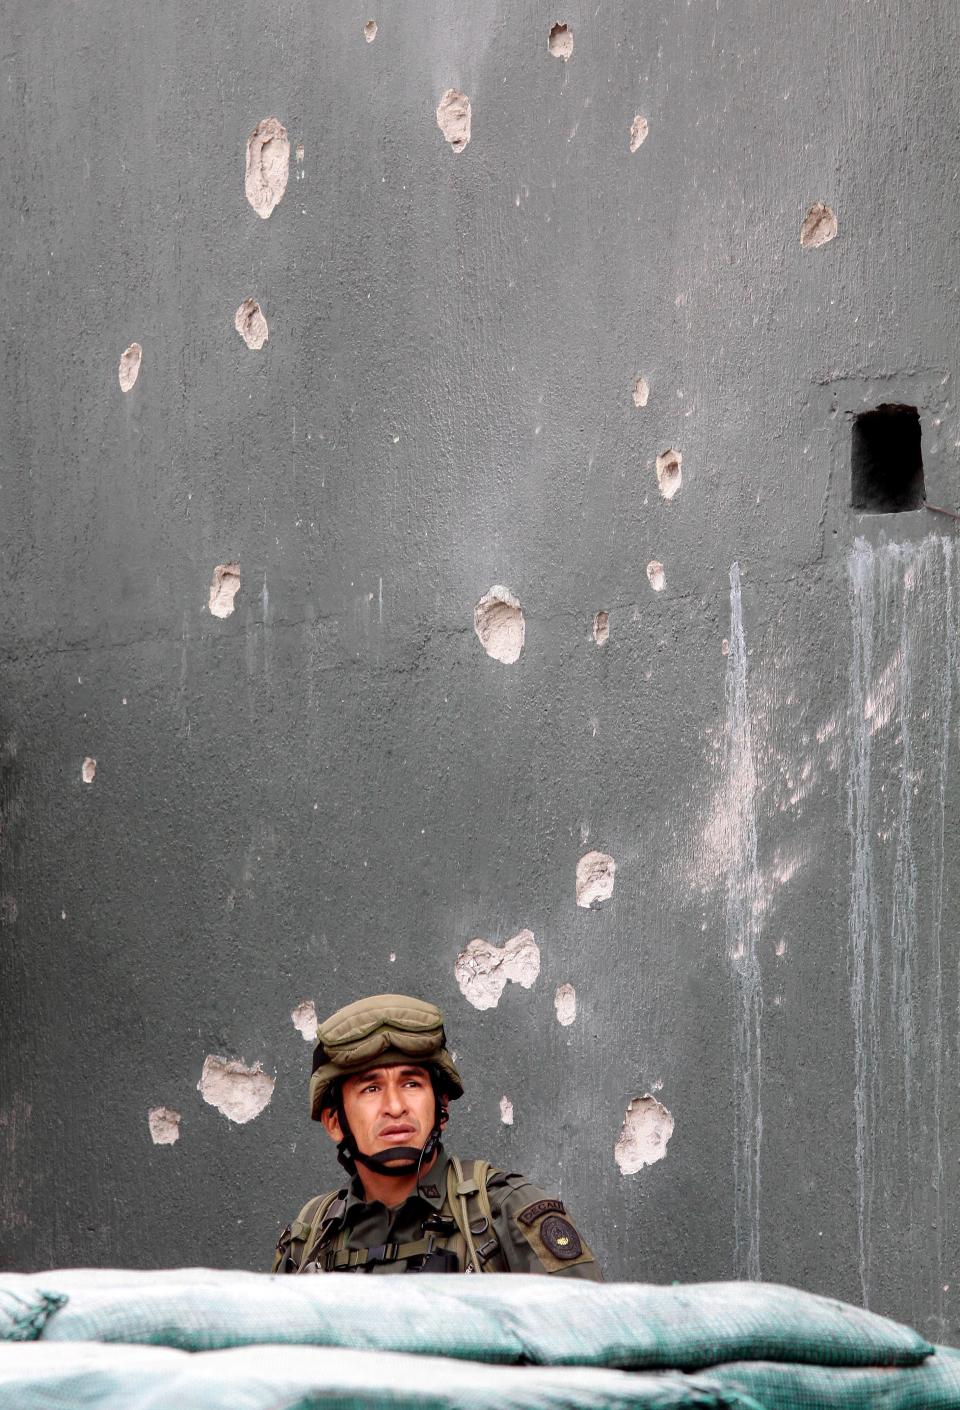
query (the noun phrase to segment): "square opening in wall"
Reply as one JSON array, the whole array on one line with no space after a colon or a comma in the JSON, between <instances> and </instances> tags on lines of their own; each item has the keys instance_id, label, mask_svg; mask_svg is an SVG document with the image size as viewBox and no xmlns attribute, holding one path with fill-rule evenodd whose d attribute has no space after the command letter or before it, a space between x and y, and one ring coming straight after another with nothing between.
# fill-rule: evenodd
<instances>
[{"instance_id":1,"label":"square opening in wall","mask_svg":"<svg viewBox=\"0 0 960 1410\"><path fill-rule=\"evenodd\" d=\"M922 508L925 501L924 477L922 460L920 419L917 408L898 404L882 404L873 410L856 415L853 422L851 454L851 507L865 513L898 513Z\"/></svg>"}]
</instances>

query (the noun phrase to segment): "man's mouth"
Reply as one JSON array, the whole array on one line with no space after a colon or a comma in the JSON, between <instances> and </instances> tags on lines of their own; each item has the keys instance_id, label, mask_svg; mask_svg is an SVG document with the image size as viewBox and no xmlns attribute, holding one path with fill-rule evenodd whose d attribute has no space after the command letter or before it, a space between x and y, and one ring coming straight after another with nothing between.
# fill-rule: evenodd
<instances>
[{"instance_id":1,"label":"man's mouth","mask_svg":"<svg viewBox=\"0 0 960 1410\"><path fill-rule=\"evenodd\" d=\"M409 1143L409 1138L416 1135L416 1128L408 1125L392 1125L380 1132L379 1138L392 1144L398 1144Z\"/></svg>"}]
</instances>

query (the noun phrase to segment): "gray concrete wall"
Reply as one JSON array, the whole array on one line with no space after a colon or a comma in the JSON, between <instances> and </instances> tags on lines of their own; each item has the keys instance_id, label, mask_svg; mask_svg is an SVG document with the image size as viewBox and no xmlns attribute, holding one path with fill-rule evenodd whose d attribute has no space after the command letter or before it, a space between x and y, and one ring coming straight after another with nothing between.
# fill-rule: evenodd
<instances>
[{"instance_id":1,"label":"gray concrete wall","mask_svg":"<svg viewBox=\"0 0 960 1410\"><path fill-rule=\"evenodd\" d=\"M919 408L928 499L958 510L957 174L960 13L952 0L573 4L505 3L163 5L23 0L8 6L1 64L4 325L0 412L0 806L0 1208L3 1265L268 1263L278 1228L309 1194L337 1182L331 1147L306 1116L310 1049L289 1015L305 999L325 1013L368 990L414 991L440 1001L468 1086L450 1141L563 1191L613 1276L662 1280L763 1276L861 1300L950 1340L957 1329L958 979L957 751L960 578L953 520L925 512L861 518L849 510L851 416L865 407L898 400ZM244 196L246 140L267 116L285 125L291 147L288 185L267 219ZM207 1056L261 1067L276 1086L254 1120L233 1122L197 1091ZM475 938L499 947L525 930L533 934L494 1008L478 1009L461 955ZM493 660L474 631L475 604L496 584L517 595L526 630L518 660ZM576 865L591 850L615 859L614 892L592 909L576 905ZM436 105L450 87L471 99L471 142L456 153L437 126ZM208 610L213 570L236 562L242 582L228 617ZM804 249L800 224L817 201L836 213L836 239ZM270 339L254 351L233 328L244 299L261 306ZM614 1157L629 1102L640 1124L631 1174ZM661 495L655 457L682 453L680 491ZM181 1113L176 1144L153 1143L149 1111ZM134 341L143 348L138 381L122 392L117 362ZM568 59L549 53L548 34L562 20L574 38ZM576 988L575 1022L556 1021L555 990ZM244 1115L270 1091L239 1075ZM594 641L596 612L609 612L609 639ZM635 117L650 131L631 153Z\"/></svg>"}]
</instances>

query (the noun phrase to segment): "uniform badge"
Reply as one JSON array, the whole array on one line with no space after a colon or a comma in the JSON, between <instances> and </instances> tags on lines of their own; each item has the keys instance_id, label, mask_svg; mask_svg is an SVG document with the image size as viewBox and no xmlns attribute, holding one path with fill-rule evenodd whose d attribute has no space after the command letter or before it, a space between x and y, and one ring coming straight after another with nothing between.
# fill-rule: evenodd
<instances>
[{"instance_id":1,"label":"uniform badge","mask_svg":"<svg viewBox=\"0 0 960 1410\"><path fill-rule=\"evenodd\" d=\"M563 1261L578 1259L583 1251L581 1240L574 1226L566 1219L558 1215L551 1215L543 1219L539 1227L539 1235L546 1249L557 1258Z\"/></svg>"}]
</instances>

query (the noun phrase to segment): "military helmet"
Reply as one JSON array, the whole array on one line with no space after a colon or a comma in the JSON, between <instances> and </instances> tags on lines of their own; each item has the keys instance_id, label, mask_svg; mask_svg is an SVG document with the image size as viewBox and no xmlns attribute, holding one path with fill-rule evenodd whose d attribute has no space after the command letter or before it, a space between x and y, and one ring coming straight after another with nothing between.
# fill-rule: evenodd
<instances>
[{"instance_id":1,"label":"military helmet","mask_svg":"<svg viewBox=\"0 0 960 1410\"><path fill-rule=\"evenodd\" d=\"M338 1080L376 1066L420 1064L434 1069L441 1089L452 1100L464 1093L461 1078L447 1049L442 1014L435 1005L414 997L391 994L383 994L360 999L339 1010L318 1026L310 1089L311 1119L320 1120L324 1108L332 1104Z\"/></svg>"}]
</instances>

